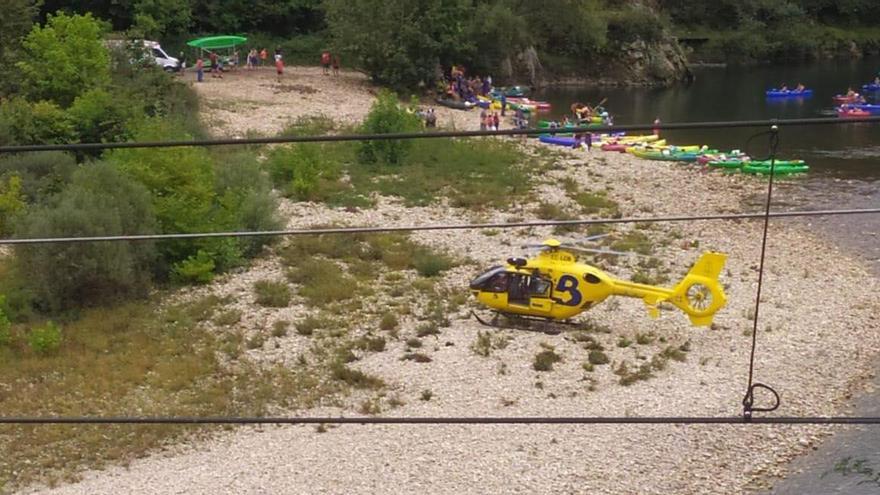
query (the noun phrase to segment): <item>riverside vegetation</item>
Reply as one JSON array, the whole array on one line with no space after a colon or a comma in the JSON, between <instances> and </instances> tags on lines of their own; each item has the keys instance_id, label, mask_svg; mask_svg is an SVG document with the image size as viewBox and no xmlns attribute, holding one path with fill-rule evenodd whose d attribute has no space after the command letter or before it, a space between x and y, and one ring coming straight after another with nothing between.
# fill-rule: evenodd
<instances>
[{"instance_id":1,"label":"riverside vegetation","mask_svg":"<svg viewBox=\"0 0 880 495\"><path fill-rule=\"evenodd\" d=\"M353 390L378 390L363 409L375 413L383 406L383 381L348 366L360 352L383 352L387 338L398 338L395 314L418 312L422 324L409 342L438 335L449 319L445 316L465 301L435 284L434 279L462 261L417 243L405 235L366 235L354 238L330 237L300 238L273 248L288 270L285 278L258 280L253 286L255 305L276 309L303 302L317 310L293 324L298 336L315 341L314 357L289 367L262 363L247 354L287 335L290 322L281 320L249 334L238 329L242 314L226 296L178 297L266 254L268 238L211 239L17 246L0 257L0 404L7 415L260 415L277 408L303 408ZM394 141L213 150L204 148L137 149L75 154L54 151L0 156L0 225L4 237L49 237L276 229L280 224L276 191L297 201L322 201L332 205L370 207L378 194L396 196L409 205L427 205L440 199L467 208L502 207L529 191L530 179L519 165L525 155L511 143L455 141L444 147L432 139L418 145ZM39 61L35 54L52 52L65 61L23 71L22 91L0 105L0 142L4 145L78 142L154 141L206 137L198 117L198 100L188 87L153 67L133 67L125 53L108 53L101 41L103 25L91 16L58 14L31 30L19 46L22 67ZM0 486L17 487L40 479L51 483L72 477L82 467L133 458L189 430L175 427L58 427L2 427L0 450L11 453L0 460ZM291 125L285 133L362 132L411 131L417 123L390 92L381 94L360 129L342 128L328 119L310 118ZM355 327L354 314L369 315L369 307L386 308L374 315L377 333L363 333ZM85 79L72 78L70 72L93 55L101 61ZM413 291L432 303L422 308L416 300L390 301ZM431 361L424 353L409 352L403 358L420 363ZM496 201L480 202L480 191L491 190Z\"/></svg>"}]
</instances>

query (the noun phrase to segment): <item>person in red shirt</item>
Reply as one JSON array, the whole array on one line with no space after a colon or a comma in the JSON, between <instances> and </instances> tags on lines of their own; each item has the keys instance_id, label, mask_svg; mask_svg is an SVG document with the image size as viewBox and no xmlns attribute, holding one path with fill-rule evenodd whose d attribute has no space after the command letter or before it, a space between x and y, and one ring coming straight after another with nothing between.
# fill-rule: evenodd
<instances>
[{"instance_id":1,"label":"person in red shirt","mask_svg":"<svg viewBox=\"0 0 880 495\"><path fill-rule=\"evenodd\" d=\"M321 63L324 75L329 75L329 71L331 63L331 53L328 51L324 51L321 56Z\"/></svg>"},{"instance_id":2,"label":"person in red shirt","mask_svg":"<svg viewBox=\"0 0 880 495\"><path fill-rule=\"evenodd\" d=\"M275 62L277 77L279 83L283 75L284 67L283 60L281 56L276 56L276 60Z\"/></svg>"},{"instance_id":3,"label":"person in red shirt","mask_svg":"<svg viewBox=\"0 0 880 495\"><path fill-rule=\"evenodd\" d=\"M268 55L266 48L263 48L259 53L260 62L260 66L261 66L265 65Z\"/></svg>"}]
</instances>

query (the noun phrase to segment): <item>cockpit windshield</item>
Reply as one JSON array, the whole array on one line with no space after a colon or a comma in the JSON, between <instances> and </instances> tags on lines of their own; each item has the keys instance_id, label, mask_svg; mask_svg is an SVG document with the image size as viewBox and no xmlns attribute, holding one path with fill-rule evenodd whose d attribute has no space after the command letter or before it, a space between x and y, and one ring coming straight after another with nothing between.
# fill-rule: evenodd
<instances>
[{"instance_id":1,"label":"cockpit windshield","mask_svg":"<svg viewBox=\"0 0 880 495\"><path fill-rule=\"evenodd\" d=\"M470 288L476 290L492 290L500 292L506 291L507 286L506 285L507 279L505 269L503 266L494 266L471 281ZM500 287L502 280L504 287Z\"/></svg>"}]
</instances>

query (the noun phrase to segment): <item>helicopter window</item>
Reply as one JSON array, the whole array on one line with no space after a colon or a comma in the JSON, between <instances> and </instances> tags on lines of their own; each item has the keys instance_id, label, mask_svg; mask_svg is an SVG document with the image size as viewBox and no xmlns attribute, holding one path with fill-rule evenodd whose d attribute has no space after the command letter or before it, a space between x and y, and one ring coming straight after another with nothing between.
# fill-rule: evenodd
<instances>
[{"instance_id":1,"label":"helicopter window","mask_svg":"<svg viewBox=\"0 0 880 495\"><path fill-rule=\"evenodd\" d=\"M588 283L592 284L596 284L600 283L601 280L595 275L591 273L584 274L584 278Z\"/></svg>"},{"instance_id":2,"label":"helicopter window","mask_svg":"<svg viewBox=\"0 0 880 495\"><path fill-rule=\"evenodd\" d=\"M531 277L531 280L529 284L529 293L534 296L547 296L551 283L549 280L539 277Z\"/></svg>"},{"instance_id":3,"label":"helicopter window","mask_svg":"<svg viewBox=\"0 0 880 495\"><path fill-rule=\"evenodd\" d=\"M503 292L507 291L509 283L509 278L510 278L506 272L498 273L494 278L490 279L487 285L487 290L494 292Z\"/></svg>"}]
</instances>

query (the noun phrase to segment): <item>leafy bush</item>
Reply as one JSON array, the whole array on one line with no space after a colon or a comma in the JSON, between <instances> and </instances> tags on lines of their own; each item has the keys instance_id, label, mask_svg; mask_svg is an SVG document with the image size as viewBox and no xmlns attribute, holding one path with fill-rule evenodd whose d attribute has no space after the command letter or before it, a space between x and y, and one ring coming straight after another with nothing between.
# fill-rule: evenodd
<instances>
[{"instance_id":1,"label":"leafy bush","mask_svg":"<svg viewBox=\"0 0 880 495\"><path fill-rule=\"evenodd\" d=\"M115 142L124 141L130 138L129 121L135 117L136 109L130 103L103 89L92 89L76 97L68 111L68 115L80 142Z\"/></svg>"},{"instance_id":2,"label":"leafy bush","mask_svg":"<svg viewBox=\"0 0 880 495\"><path fill-rule=\"evenodd\" d=\"M287 147L281 147L272 151L267 162L267 166L273 181L285 195L298 200L313 201L319 199L315 195L319 181L323 178L335 181L338 177L338 172L332 163L321 159L321 148L314 144L298 144Z\"/></svg>"},{"instance_id":3,"label":"leafy bush","mask_svg":"<svg viewBox=\"0 0 880 495\"><path fill-rule=\"evenodd\" d=\"M421 128L421 123L417 116L408 112L400 107L396 94L383 89L378 95L362 125L360 131L366 134L386 134L417 131ZM361 142L358 151L358 156L364 163L378 163L392 165L398 165L402 163L412 143L405 140L376 140Z\"/></svg>"},{"instance_id":4,"label":"leafy bush","mask_svg":"<svg viewBox=\"0 0 880 495\"><path fill-rule=\"evenodd\" d=\"M390 312L383 313L383 315L379 324L379 328L382 330L391 330L398 327L399 323L397 318L394 313Z\"/></svg>"},{"instance_id":5,"label":"leafy bush","mask_svg":"<svg viewBox=\"0 0 880 495\"><path fill-rule=\"evenodd\" d=\"M50 100L66 107L72 103L76 97L91 89L110 82L110 61L109 54L102 42L103 28L101 23L90 14L82 15L67 15L60 11L54 15L48 15L45 27L35 25L23 42L26 55L17 65L24 78L23 90L34 100Z\"/></svg>"},{"instance_id":6,"label":"leafy bush","mask_svg":"<svg viewBox=\"0 0 880 495\"><path fill-rule=\"evenodd\" d=\"M228 157L215 166L215 190L224 214L221 227L228 230L262 231L277 230L282 224L277 215L278 202L269 180L253 157L239 154ZM242 256L253 256L258 254L261 248L272 239L265 237L248 237L232 240ZM221 268L225 269L227 263L220 263Z\"/></svg>"},{"instance_id":7,"label":"leafy bush","mask_svg":"<svg viewBox=\"0 0 880 495\"><path fill-rule=\"evenodd\" d=\"M289 303L291 296L290 290L286 283L267 280L259 280L254 285L257 304L267 307L275 307L277 308L286 307Z\"/></svg>"},{"instance_id":8,"label":"leafy bush","mask_svg":"<svg viewBox=\"0 0 880 495\"><path fill-rule=\"evenodd\" d=\"M537 371L551 371L554 364L561 361L562 357L551 349L545 349L536 355L533 362L533 369Z\"/></svg>"},{"instance_id":9,"label":"leafy bush","mask_svg":"<svg viewBox=\"0 0 880 495\"><path fill-rule=\"evenodd\" d=\"M0 156L0 176L14 175L20 177L22 182L22 192L27 203L43 202L49 197L61 191L71 180L73 174L77 167L74 157L67 153L55 151L45 152L24 153Z\"/></svg>"},{"instance_id":10,"label":"leafy bush","mask_svg":"<svg viewBox=\"0 0 880 495\"><path fill-rule=\"evenodd\" d=\"M186 259L176 263L172 269L172 278L179 283L207 284L213 280L216 265L211 254L203 250L199 250L195 255L191 255Z\"/></svg>"},{"instance_id":11,"label":"leafy bush","mask_svg":"<svg viewBox=\"0 0 880 495\"><path fill-rule=\"evenodd\" d=\"M610 361L609 357L601 350L591 350L588 356L589 363L595 365L599 365L608 364Z\"/></svg>"},{"instance_id":12,"label":"leafy bush","mask_svg":"<svg viewBox=\"0 0 880 495\"><path fill-rule=\"evenodd\" d=\"M29 347L34 353L42 355L48 355L57 352L60 347L62 338L62 331L60 326L50 321L42 326L31 329L27 338Z\"/></svg>"},{"instance_id":13,"label":"leafy bush","mask_svg":"<svg viewBox=\"0 0 880 495\"><path fill-rule=\"evenodd\" d=\"M454 266L453 262L447 255L434 253L426 249L422 249L415 251L412 262L413 266L420 275L426 277L434 277Z\"/></svg>"},{"instance_id":14,"label":"leafy bush","mask_svg":"<svg viewBox=\"0 0 880 495\"><path fill-rule=\"evenodd\" d=\"M4 311L0 308L0 346L7 346L11 343L12 339L11 330L11 323ZM4 303L4 298L0 295L0 306Z\"/></svg>"},{"instance_id":15,"label":"leafy bush","mask_svg":"<svg viewBox=\"0 0 880 495\"><path fill-rule=\"evenodd\" d=\"M74 139L75 131L66 114L59 106L52 102L42 101L35 103L30 103L20 98L15 97L0 104L0 145L55 144L61 144L70 142Z\"/></svg>"},{"instance_id":16,"label":"leafy bush","mask_svg":"<svg viewBox=\"0 0 880 495\"><path fill-rule=\"evenodd\" d=\"M20 177L16 175L11 175L6 178L5 183L0 177L0 235L8 235L11 231L11 224L16 215L20 213L25 207L22 191L22 182Z\"/></svg>"},{"instance_id":17,"label":"leafy bush","mask_svg":"<svg viewBox=\"0 0 880 495\"><path fill-rule=\"evenodd\" d=\"M153 244L147 240L138 242L74 243L15 246L15 267L34 296L39 307L52 311L115 300L128 296L145 294L148 289L156 251ZM98 163L79 170L73 175L72 182L50 205L33 208L23 219L16 233L23 237L101 236L150 233L154 232L156 222L150 203L149 195L143 187L106 164Z\"/></svg>"}]
</instances>

